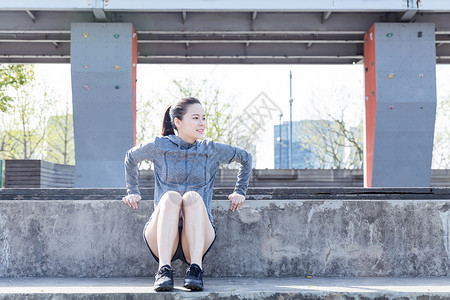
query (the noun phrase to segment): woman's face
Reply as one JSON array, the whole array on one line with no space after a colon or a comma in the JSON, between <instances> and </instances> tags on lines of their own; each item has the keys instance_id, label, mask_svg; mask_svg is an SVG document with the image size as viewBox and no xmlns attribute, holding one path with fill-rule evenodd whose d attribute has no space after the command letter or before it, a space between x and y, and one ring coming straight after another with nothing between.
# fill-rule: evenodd
<instances>
[{"instance_id":1,"label":"woman's face","mask_svg":"<svg viewBox=\"0 0 450 300\"><path fill-rule=\"evenodd\" d=\"M190 143L194 143L198 139L203 139L204 131L206 126L206 122L205 113L202 105L197 103L188 106L186 114L183 116L183 120L179 120L178 118L175 118L175 123L177 130L178 136L182 139Z\"/></svg>"}]
</instances>

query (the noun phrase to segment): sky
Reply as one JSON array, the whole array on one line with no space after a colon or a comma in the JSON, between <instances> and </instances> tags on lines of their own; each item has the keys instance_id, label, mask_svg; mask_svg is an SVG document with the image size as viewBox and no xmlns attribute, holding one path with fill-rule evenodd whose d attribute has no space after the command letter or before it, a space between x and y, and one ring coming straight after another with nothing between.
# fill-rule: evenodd
<instances>
[{"instance_id":1,"label":"sky","mask_svg":"<svg viewBox=\"0 0 450 300\"><path fill-rule=\"evenodd\" d=\"M283 111L283 121L289 121L290 80L289 75L292 71L292 121L307 119L317 119L328 113L340 113L345 107L345 114L349 123L355 125L362 119L364 110L364 78L363 65L359 64L351 65L175 65L167 64L163 65L139 64L137 68L137 98L148 99L158 94L164 94L173 87L172 80L182 80L188 78L195 80L206 80L220 90L220 100L229 102L233 106L235 113L240 113L262 92ZM70 64L36 64L35 69L36 79L50 87L59 95L64 98L71 98ZM271 119L267 118L266 126L258 134L262 141L257 146L257 168L273 168L273 125L278 124L279 120L278 114ZM450 89L448 84L450 77L450 65L437 65L437 76L438 98L442 94L450 94ZM449 125L448 120L439 126Z\"/></svg>"},{"instance_id":2,"label":"sky","mask_svg":"<svg viewBox=\"0 0 450 300\"><path fill-rule=\"evenodd\" d=\"M138 96L146 96L155 92L168 89L173 79L180 79L189 78L200 80L206 79L218 87L223 95L223 99L244 108L249 103L261 92L265 92L269 98L276 102L287 117L289 110L290 86L289 75L292 71L293 120L307 119L309 115L305 108L313 93L317 94L325 86L329 88L348 87L354 92L363 93L363 80L362 65L316 66L299 65L295 66L273 65L148 65L138 65L137 72L137 90ZM36 76L39 81L44 81L62 96L65 95L70 97L70 64L39 64L35 66ZM330 100L334 95L328 95Z\"/></svg>"}]
</instances>

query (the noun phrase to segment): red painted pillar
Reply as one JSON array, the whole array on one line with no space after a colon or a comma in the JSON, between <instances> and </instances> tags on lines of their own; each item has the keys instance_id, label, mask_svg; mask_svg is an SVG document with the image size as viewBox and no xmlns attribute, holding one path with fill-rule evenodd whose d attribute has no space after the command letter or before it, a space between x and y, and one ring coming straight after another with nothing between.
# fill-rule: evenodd
<instances>
[{"instance_id":1,"label":"red painted pillar","mask_svg":"<svg viewBox=\"0 0 450 300\"><path fill-rule=\"evenodd\" d=\"M374 34L375 26L374 24L364 36L364 57L365 79L365 171L365 187L372 187L373 158L374 152L375 125L376 121L376 78L375 33Z\"/></svg>"}]
</instances>

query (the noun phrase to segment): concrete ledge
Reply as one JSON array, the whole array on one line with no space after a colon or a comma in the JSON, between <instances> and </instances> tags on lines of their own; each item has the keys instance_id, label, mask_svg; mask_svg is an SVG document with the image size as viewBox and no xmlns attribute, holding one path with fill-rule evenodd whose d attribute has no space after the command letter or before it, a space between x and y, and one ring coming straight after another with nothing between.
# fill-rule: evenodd
<instances>
[{"instance_id":1,"label":"concrete ledge","mask_svg":"<svg viewBox=\"0 0 450 300\"><path fill-rule=\"evenodd\" d=\"M175 288L173 292L167 292L157 293L152 290L153 278L123 278L101 279L57 278L21 278L19 279L0 279L0 298L9 300L22 299L34 300L61 299L109 299L113 300L146 299L192 299L291 299L419 299L423 300L430 299L436 300L443 299L450 299L450 288L447 278L329 278L314 278L310 279L300 278L205 278L205 290L201 292L190 292L182 287L183 278L175 278Z\"/></svg>"},{"instance_id":2,"label":"concrete ledge","mask_svg":"<svg viewBox=\"0 0 450 300\"><path fill-rule=\"evenodd\" d=\"M410 200L406 199L382 200L373 195L377 199L351 200L330 199L294 200L249 200L240 212L229 212L229 200L213 200L213 209L218 235L217 241L205 260L205 274L210 277L237 276L243 277L336 276L344 277L367 276L449 276L450 254L450 199L434 199ZM126 277L153 276L157 266L142 239L142 230L152 211L153 201L142 201L139 210L132 210L118 200L2 200L0 204L0 277ZM178 274L183 274L185 267L179 263L174 265Z\"/></svg>"},{"instance_id":3,"label":"concrete ledge","mask_svg":"<svg viewBox=\"0 0 450 300\"><path fill-rule=\"evenodd\" d=\"M288 188L249 188L247 194L246 200L285 200L289 199L302 200L320 199L321 200L366 200L378 200L427 200L450 199L450 188L372 188L368 189L364 188L335 188L331 187L311 188L292 187ZM48 188L44 189L38 188L8 188L4 189L0 189L0 200L120 200L126 193L126 189L106 188ZM214 188L213 199L218 200L228 200L227 196L233 191L233 188ZM141 188L140 190L143 200L153 200L154 189L148 188Z\"/></svg>"}]
</instances>

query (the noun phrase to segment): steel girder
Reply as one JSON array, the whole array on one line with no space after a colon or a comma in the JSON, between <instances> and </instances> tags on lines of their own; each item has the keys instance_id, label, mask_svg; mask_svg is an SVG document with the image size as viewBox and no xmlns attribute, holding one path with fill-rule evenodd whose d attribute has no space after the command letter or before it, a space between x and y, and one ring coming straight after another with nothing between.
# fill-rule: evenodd
<instances>
[{"instance_id":1,"label":"steel girder","mask_svg":"<svg viewBox=\"0 0 450 300\"><path fill-rule=\"evenodd\" d=\"M123 23L133 23L138 35L138 63L227 63L250 64L254 63L285 64L344 64L361 62L363 55L363 36L374 22L411 22L434 23L436 27L436 63L450 63L450 9L389 8L376 10L372 8L362 9L328 9L321 12L317 9L251 10L198 10L166 10L146 9L138 6L133 10L118 5L119 1L110 0L105 2L90 0L90 7L81 7L85 1L70 1L75 7L49 7L44 4L40 7L23 7L21 11L16 7L0 7L0 63L70 63L70 28L72 23L108 22ZM281 1L280 8L289 1ZM375 1L358 1L370 3ZM319 2L323 5L327 1Z\"/></svg>"}]
</instances>

